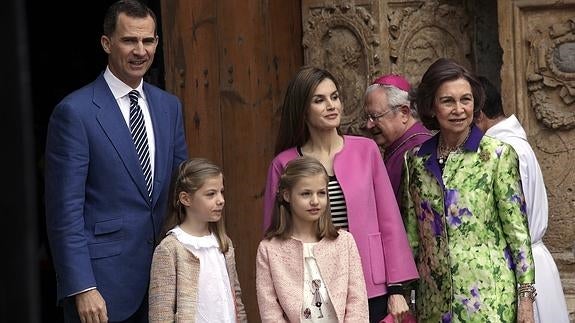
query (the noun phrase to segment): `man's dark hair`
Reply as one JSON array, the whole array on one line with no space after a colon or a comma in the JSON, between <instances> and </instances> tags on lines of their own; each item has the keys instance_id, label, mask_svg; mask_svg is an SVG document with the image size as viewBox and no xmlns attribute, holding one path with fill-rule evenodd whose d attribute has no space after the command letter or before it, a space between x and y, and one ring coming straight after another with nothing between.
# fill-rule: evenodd
<instances>
[{"instance_id":1,"label":"man's dark hair","mask_svg":"<svg viewBox=\"0 0 575 323\"><path fill-rule=\"evenodd\" d=\"M485 103L481 109L484 114L487 118L492 119L502 116L505 116L504 111L502 105L501 95L497 89L487 78L483 76L479 76L478 78L484 90L485 94Z\"/></svg>"},{"instance_id":2,"label":"man's dark hair","mask_svg":"<svg viewBox=\"0 0 575 323\"><path fill-rule=\"evenodd\" d=\"M120 0L111 5L108 9L105 16L103 24L103 34L109 37L114 33L119 14L123 13L129 17L140 18L145 18L151 16L154 21L155 27L154 33L157 34L157 22L156 17L153 11L143 3L139 1L135 0Z\"/></svg>"}]
</instances>

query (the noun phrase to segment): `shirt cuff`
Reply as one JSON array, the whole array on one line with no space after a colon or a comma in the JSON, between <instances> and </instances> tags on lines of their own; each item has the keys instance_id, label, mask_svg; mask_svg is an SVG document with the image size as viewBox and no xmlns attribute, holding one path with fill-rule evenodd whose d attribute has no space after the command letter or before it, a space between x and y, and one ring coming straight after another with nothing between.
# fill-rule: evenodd
<instances>
[{"instance_id":1,"label":"shirt cuff","mask_svg":"<svg viewBox=\"0 0 575 323\"><path fill-rule=\"evenodd\" d=\"M86 289L69 295L66 297L70 297L86 292L90 290L96 289L96 287L90 287Z\"/></svg>"}]
</instances>

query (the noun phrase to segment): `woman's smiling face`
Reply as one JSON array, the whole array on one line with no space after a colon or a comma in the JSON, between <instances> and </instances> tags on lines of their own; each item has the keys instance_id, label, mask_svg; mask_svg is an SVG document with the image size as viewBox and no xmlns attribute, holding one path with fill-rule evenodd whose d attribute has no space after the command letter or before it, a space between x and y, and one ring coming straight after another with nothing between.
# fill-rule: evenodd
<instances>
[{"instance_id":1,"label":"woman's smiling face","mask_svg":"<svg viewBox=\"0 0 575 323\"><path fill-rule=\"evenodd\" d=\"M335 84L331 79L327 78L320 82L313 93L307 115L307 123L308 127L320 130L323 130L336 128L340 125L342 109L342 104L340 98L339 93Z\"/></svg>"},{"instance_id":2,"label":"woman's smiling face","mask_svg":"<svg viewBox=\"0 0 575 323\"><path fill-rule=\"evenodd\" d=\"M473 121L474 101L471 87L468 81L463 78L445 82L437 89L434 101L434 110L441 132L446 138L453 137L458 137L462 135L466 135L470 126Z\"/></svg>"}]
</instances>

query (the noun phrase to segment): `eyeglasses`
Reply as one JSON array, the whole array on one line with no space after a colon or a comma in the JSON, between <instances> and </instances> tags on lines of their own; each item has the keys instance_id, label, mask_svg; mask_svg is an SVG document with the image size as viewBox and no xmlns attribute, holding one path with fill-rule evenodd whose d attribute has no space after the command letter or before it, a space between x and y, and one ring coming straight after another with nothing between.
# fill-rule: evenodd
<instances>
[{"instance_id":1,"label":"eyeglasses","mask_svg":"<svg viewBox=\"0 0 575 323\"><path fill-rule=\"evenodd\" d=\"M383 117L389 113L393 111L402 106L403 105L395 105L397 106L393 106L388 110L380 114L374 115L367 113L366 116L367 120L368 120L373 123L374 123L379 119Z\"/></svg>"}]
</instances>

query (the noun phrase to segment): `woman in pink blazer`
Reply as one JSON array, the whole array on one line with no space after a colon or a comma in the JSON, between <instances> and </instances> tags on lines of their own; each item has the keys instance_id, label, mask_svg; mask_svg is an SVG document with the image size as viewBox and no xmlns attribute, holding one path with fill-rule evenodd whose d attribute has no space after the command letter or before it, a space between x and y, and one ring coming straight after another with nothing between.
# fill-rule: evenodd
<instances>
[{"instance_id":1,"label":"woman in pink blazer","mask_svg":"<svg viewBox=\"0 0 575 323\"><path fill-rule=\"evenodd\" d=\"M271 222L273 206L277 191L279 178L287 162L299 156L308 156L316 158L322 163L330 177L329 181L330 207L334 224L338 227L349 231L355 240L359 251L369 300L370 322L378 322L390 312L396 319L401 319L409 309L401 288L407 282L418 279L418 275L391 184L377 145L368 138L341 135L338 130L343 109L339 94L339 87L334 77L327 71L312 67L303 67L289 84L281 111L281 122L276 147L276 156L269 167L264 200L264 228L268 228Z\"/></svg>"},{"instance_id":2,"label":"woman in pink blazer","mask_svg":"<svg viewBox=\"0 0 575 323\"><path fill-rule=\"evenodd\" d=\"M256 285L258 302L262 323L273 322L343 322L368 323L368 302L362 270L357 247L351 234L343 230L337 230L331 220L327 190L328 178L326 171L320 162L310 157L300 157L289 162L282 175L275 201L273 221L258 249L256 268Z\"/></svg>"}]
</instances>

